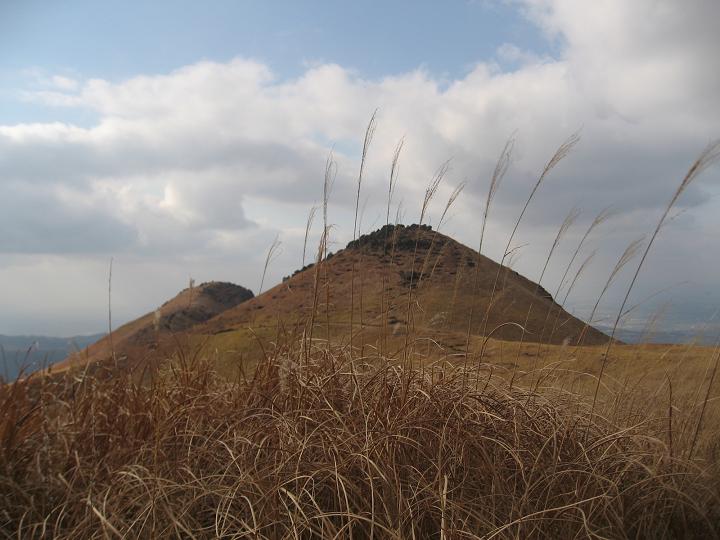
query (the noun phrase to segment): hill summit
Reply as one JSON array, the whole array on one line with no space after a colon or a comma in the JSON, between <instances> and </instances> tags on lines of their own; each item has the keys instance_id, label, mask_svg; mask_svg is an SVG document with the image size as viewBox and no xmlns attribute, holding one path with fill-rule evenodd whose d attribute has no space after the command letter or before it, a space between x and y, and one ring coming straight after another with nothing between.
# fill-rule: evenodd
<instances>
[{"instance_id":1,"label":"hill summit","mask_svg":"<svg viewBox=\"0 0 720 540\"><path fill-rule=\"evenodd\" d=\"M149 352L155 350L161 341L190 330L201 323L209 320L226 310L234 307L254 297L253 291L232 283L212 281L184 289L176 296L155 310L114 330L111 336L106 336L84 350L53 366L53 371L61 370L79 363L83 364L89 361L105 359L115 352L116 356L145 355Z\"/></svg>"}]
</instances>

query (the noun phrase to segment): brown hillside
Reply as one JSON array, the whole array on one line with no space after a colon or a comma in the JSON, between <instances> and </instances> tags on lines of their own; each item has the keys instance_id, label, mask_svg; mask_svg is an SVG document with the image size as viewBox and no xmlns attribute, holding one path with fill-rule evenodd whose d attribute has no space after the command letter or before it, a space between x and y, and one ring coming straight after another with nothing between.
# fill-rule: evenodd
<instances>
[{"instance_id":1,"label":"brown hillside","mask_svg":"<svg viewBox=\"0 0 720 540\"><path fill-rule=\"evenodd\" d=\"M368 345L380 348L389 341L401 342L408 329L408 313L410 317L410 329L414 338L431 338L455 353L464 350L468 321L473 311L471 333L476 336L495 330L492 337L512 341L521 339L521 330L507 322L524 325L527 318L525 342L576 343L586 324L559 308L547 291L510 269L503 266L488 321L483 321L499 265L486 257L427 226L398 226L386 226L353 242L316 266L310 265L254 299L228 310L191 330L196 336L209 337L219 351L232 349L236 352L248 352L250 348L242 344L249 339L247 328L252 327L254 334L272 336L281 320L286 329L306 325L315 304L315 337L336 337L348 342L352 306L354 346ZM606 343L609 337L589 326L583 340L588 346ZM408 311L408 292L412 286L411 309Z\"/></svg>"},{"instance_id":2,"label":"brown hillside","mask_svg":"<svg viewBox=\"0 0 720 540\"><path fill-rule=\"evenodd\" d=\"M143 354L155 349L165 339L171 340L177 335L213 317L254 297L252 291L237 285L225 282L208 282L192 288L186 288L175 297L162 305L157 312L151 312L114 330L112 336L112 344L109 337L103 338L83 351L52 367L52 371L59 371L76 364L94 360L99 360L109 357L114 349L116 356L125 356L131 354Z\"/></svg>"},{"instance_id":3,"label":"brown hillside","mask_svg":"<svg viewBox=\"0 0 720 540\"><path fill-rule=\"evenodd\" d=\"M433 340L451 353L464 353L469 319L472 311L472 350L477 350L479 336L492 332L492 338L510 341L575 344L585 328L584 345L607 343L608 337L561 309L546 290L505 266L501 269L493 304L486 322L485 314L499 268L497 263L427 226L386 226L353 242L317 265L308 265L263 294L245 301L252 293L235 285L214 283L199 286L194 291L191 308L188 289L163 306L159 333L155 328L154 313L149 313L113 332L113 345L117 356L149 357L153 351L169 355L180 343L202 345L229 361L258 359L262 353L258 338L273 341L278 331L307 331L313 308L315 312L313 336L348 344L352 312L353 346L364 348L368 346L392 355L403 349L409 334L414 342ZM104 359L110 356L110 341L105 338L69 362L73 363ZM526 326L525 336L517 325Z\"/></svg>"}]
</instances>

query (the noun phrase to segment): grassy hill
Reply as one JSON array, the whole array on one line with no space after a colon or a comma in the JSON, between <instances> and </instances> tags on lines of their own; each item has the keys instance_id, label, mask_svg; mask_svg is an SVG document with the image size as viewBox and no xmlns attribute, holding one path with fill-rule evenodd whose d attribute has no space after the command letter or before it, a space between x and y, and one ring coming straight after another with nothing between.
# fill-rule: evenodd
<instances>
[{"instance_id":1,"label":"grassy hill","mask_svg":"<svg viewBox=\"0 0 720 540\"><path fill-rule=\"evenodd\" d=\"M427 226L386 226L360 238L334 254L330 254L317 265L309 265L257 297L241 302L226 302L222 306L203 311L203 317L188 316L185 311L200 309L206 299L202 285L192 300L186 290L167 305L164 310L182 309L183 325L164 325L161 332L152 331L153 314L149 314L116 330L112 337L116 355L140 357L159 348L169 354L179 342L200 345L218 355L221 364L237 363L239 353L247 364L257 362L262 353L256 342L257 338L272 339L279 329L309 334L311 324L314 336L340 343L351 343L365 351L378 351L389 356L403 355L407 347L431 337L442 350L464 353L469 340L470 352L479 350L483 336L490 334L499 340L594 345L606 343L609 337L563 310L541 286ZM108 358L111 349L110 338L106 338L72 360L77 363Z\"/></svg>"},{"instance_id":2,"label":"grassy hill","mask_svg":"<svg viewBox=\"0 0 720 540\"><path fill-rule=\"evenodd\" d=\"M166 302L154 312L149 313L114 330L112 334L96 341L83 350L52 366L52 372L60 372L75 366L83 366L92 362L108 360L113 354L117 357L146 357L153 354L159 342L164 339L172 340L176 334L181 333L253 297L253 293L249 290L234 284L223 282L209 282L182 291L174 298Z\"/></svg>"}]
</instances>

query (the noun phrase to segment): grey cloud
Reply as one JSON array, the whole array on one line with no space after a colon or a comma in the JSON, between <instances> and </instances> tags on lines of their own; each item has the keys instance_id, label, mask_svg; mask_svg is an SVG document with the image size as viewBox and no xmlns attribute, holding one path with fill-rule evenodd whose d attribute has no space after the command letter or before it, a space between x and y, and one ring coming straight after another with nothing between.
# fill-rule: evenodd
<instances>
[{"instance_id":1,"label":"grey cloud","mask_svg":"<svg viewBox=\"0 0 720 540\"><path fill-rule=\"evenodd\" d=\"M97 209L73 207L54 195L49 185L40 190L24 185L6 181L2 186L2 197L0 201L0 253L81 253L108 252L127 250L137 245L137 230Z\"/></svg>"},{"instance_id":2,"label":"grey cloud","mask_svg":"<svg viewBox=\"0 0 720 540\"><path fill-rule=\"evenodd\" d=\"M582 141L576 151L572 153L549 174L537 195L539 211L530 215L541 222L553 223L549 217L557 215L558 208L568 209L577 205L592 213L610 205L619 213L659 209L666 205L692 163L703 148L704 142L698 141L695 145L684 143L681 148L661 146L655 149L624 146L615 141L604 141L599 144L591 140ZM537 171L510 171L506 182L498 196L500 203L509 208L521 206L545 164L538 164ZM687 208L698 207L710 199L703 186L717 178L717 171L710 171L687 189L677 206ZM545 213L541 212L543 205L548 209Z\"/></svg>"},{"instance_id":3,"label":"grey cloud","mask_svg":"<svg viewBox=\"0 0 720 540\"><path fill-rule=\"evenodd\" d=\"M60 181L73 184L100 177L130 176L140 174L152 175L165 170L179 169L198 170L226 165L239 164L257 167L293 168L307 159L297 149L274 141L255 141L236 136L220 137L206 131L195 133L191 128L184 132L170 133L159 142L140 135L120 132L108 137L98 137L95 129L83 130L83 138L65 137L62 132L55 134L52 126L45 126L52 136L27 137L18 142L0 133L0 173L2 177L38 183ZM163 126L157 125L162 134ZM204 131L211 126L203 126Z\"/></svg>"}]
</instances>

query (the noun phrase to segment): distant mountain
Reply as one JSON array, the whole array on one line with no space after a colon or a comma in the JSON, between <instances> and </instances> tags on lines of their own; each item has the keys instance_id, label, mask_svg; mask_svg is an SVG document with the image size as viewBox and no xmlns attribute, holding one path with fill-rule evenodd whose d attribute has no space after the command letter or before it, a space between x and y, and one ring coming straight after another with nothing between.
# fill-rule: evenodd
<instances>
[{"instance_id":1,"label":"distant mountain","mask_svg":"<svg viewBox=\"0 0 720 540\"><path fill-rule=\"evenodd\" d=\"M654 330L642 330L623 328L622 327L617 329L615 336L619 339L627 343L634 344L677 344L694 343L698 345L711 346L715 344L717 340L718 329L715 328L710 331L703 331L699 329L685 328ZM612 327L604 326L598 326L598 329L608 334L612 333Z\"/></svg>"},{"instance_id":2,"label":"distant mountain","mask_svg":"<svg viewBox=\"0 0 720 540\"><path fill-rule=\"evenodd\" d=\"M46 366L54 364L63 360L70 354L86 347L102 338L105 334L84 335L64 338L32 335L28 336L14 336L0 335L0 376L6 380L14 380L21 371L26 374Z\"/></svg>"}]
</instances>

